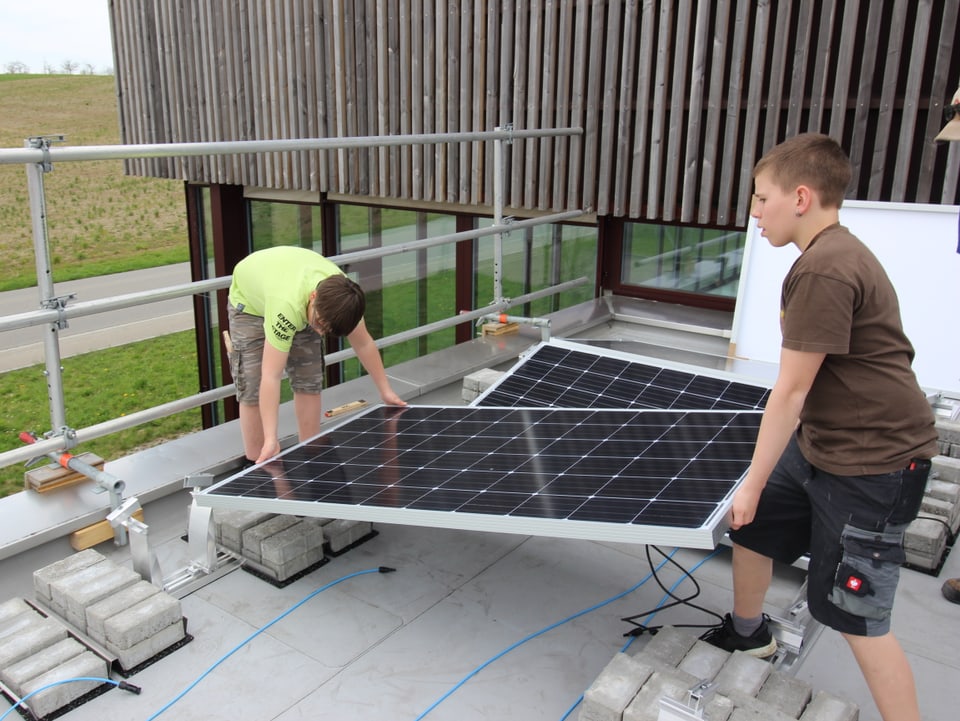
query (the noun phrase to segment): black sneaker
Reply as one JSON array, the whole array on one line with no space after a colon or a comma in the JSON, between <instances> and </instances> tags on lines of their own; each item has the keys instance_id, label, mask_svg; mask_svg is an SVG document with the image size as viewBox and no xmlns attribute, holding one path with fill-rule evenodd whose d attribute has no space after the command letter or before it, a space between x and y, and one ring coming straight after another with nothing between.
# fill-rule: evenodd
<instances>
[{"instance_id":1,"label":"black sneaker","mask_svg":"<svg viewBox=\"0 0 960 721\"><path fill-rule=\"evenodd\" d=\"M766 615L764 615L761 625L753 634L748 637L742 636L735 631L731 616L728 612L724 618L722 625L708 631L700 637L703 641L729 652L740 651L758 658L766 658L774 654L777 648L777 644L769 629Z\"/></svg>"}]
</instances>

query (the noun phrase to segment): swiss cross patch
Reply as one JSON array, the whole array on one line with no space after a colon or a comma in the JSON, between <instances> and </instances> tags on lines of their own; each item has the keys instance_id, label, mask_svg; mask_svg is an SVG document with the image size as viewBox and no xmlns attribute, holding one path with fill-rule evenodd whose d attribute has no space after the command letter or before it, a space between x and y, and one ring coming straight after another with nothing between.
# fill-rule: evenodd
<instances>
[{"instance_id":1,"label":"swiss cross patch","mask_svg":"<svg viewBox=\"0 0 960 721\"><path fill-rule=\"evenodd\" d=\"M867 596L874 594L869 579L864 576L855 568L847 564L843 563L839 567L836 579L836 586L850 593L859 597Z\"/></svg>"},{"instance_id":2,"label":"swiss cross patch","mask_svg":"<svg viewBox=\"0 0 960 721\"><path fill-rule=\"evenodd\" d=\"M863 582L860 578L852 575L848 577L845 585L847 589L855 593L859 592L862 588Z\"/></svg>"}]
</instances>

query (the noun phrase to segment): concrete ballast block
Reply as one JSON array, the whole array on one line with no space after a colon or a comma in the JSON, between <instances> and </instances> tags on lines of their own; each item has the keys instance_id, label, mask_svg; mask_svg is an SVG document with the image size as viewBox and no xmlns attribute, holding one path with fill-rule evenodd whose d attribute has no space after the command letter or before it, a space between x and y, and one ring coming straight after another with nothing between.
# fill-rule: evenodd
<instances>
[{"instance_id":1,"label":"concrete ballast block","mask_svg":"<svg viewBox=\"0 0 960 721\"><path fill-rule=\"evenodd\" d=\"M237 553L242 553L242 534L247 530L264 522L275 515L270 513L249 511L229 511L217 510L214 515L215 538L218 543Z\"/></svg>"},{"instance_id":2,"label":"concrete ballast block","mask_svg":"<svg viewBox=\"0 0 960 721\"><path fill-rule=\"evenodd\" d=\"M794 718L798 718L809 703L812 697L812 685L776 670L770 673L757 695L757 700L775 705Z\"/></svg>"},{"instance_id":3,"label":"concrete ballast block","mask_svg":"<svg viewBox=\"0 0 960 721\"><path fill-rule=\"evenodd\" d=\"M8 667L0 669L0 679L21 698L26 693L24 689L31 680L48 672L75 657L87 652L87 648L73 638L68 637L49 646Z\"/></svg>"},{"instance_id":4,"label":"concrete ballast block","mask_svg":"<svg viewBox=\"0 0 960 721\"><path fill-rule=\"evenodd\" d=\"M5 638L0 645L0 668L5 668L35 653L68 637L67 628L52 618L45 618L36 613L36 620L21 628L15 633Z\"/></svg>"},{"instance_id":5,"label":"concrete ballast block","mask_svg":"<svg viewBox=\"0 0 960 721\"><path fill-rule=\"evenodd\" d=\"M322 527L332 553L338 553L347 547L370 534L373 530L372 523L365 521L356 521L341 519L334 519Z\"/></svg>"},{"instance_id":6,"label":"concrete ballast block","mask_svg":"<svg viewBox=\"0 0 960 721\"><path fill-rule=\"evenodd\" d=\"M92 549L86 549L59 561L37 570L33 574L34 592L38 599L49 602L52 598L50 584L83 569L107 561L103 555Z\"/></svg>"},{"instance_id":7,"label":"concrete ballast block","mask_svg":"<svg viewBox=\"0 0 960 721\"><path fill-rule=\"evenodd\" d=\"M12 598L0 604L0 635L2 635L4 626L10 621L25 613L36 613L32 607L21 598Z\"/></svg>"},{"instance_id":8,"label":"concrete ballast block","mask_svg":"<svg viewBox=\"0 0 960 721\"><path fill-rule=\"evenodd\" d=\"M166 593L158 593L107 619L104 623L105 638L106 643L121 649L128 649L162 631L172 624L182 621L182 612L179 600Z\"/></svg>"},{"instance_id":9,"label":"concrete ballast block","mask_svg":"<svg viewBox=\"0 0 960 721\"><path fill-rule=\"evenodd\" d=\"M310 523L299 522L263 540L261 544L261 558L264 565L278 567L288 562L303 556L309 551L322 548L324 537L322 528Z\"/></svg>"},{"instance_id":10,"label":"concrete ballast block","mask_svg":"<svg viewBox=\"0 0 960 721\"><path fill-rule=\"evenodd\" d=\"M182 640L186 636L182 620L178 621L152 636L129 648L120 648L108 642L106 646L107 650L116 657L122 668L128 671L150 659Z\"/></svg>"},{"instance_id":11,"label":"concrete ballast block","mask_svg":"<svg viewBox=\"0 0 960 721\"><path fill-rule=\"evenodd\" d=\"M297 517L286 515L276 515L246 530L242 534L241 552L245 556L250 558L258 563L262 562L261 551L263 540L272 536L299 522Z\"/></svg>"},{"instance_id":12,"label":"concrete ballast block","mask_svg":"<svg viewBox=\"0 0 960 721\"><path fill-rule=\"evenodd\" d=\"M87 632L90 637L102 644L106 642L106 632L104 626L107 620L118 614L155 595L161 593L161 589L146 581L142 580L86 608L86 622Z\"/></svg>"},{"instance_id":13,"label":"concrete ballast block","mask_svg":"<svg viewBox=\"0 0 960 721\"><path fill-rule=\"evenodd\" d=\"M87 650L82 654L70 659L63 664L32 680L24 688L25 693L30 693L51 683L68 678L91 677L106 678L109 670L106 660ZM35 716L41 718L66 705L96 688L101 683L94 681L80 681L53 686L38 693L26 702Z\"/></svg>"},{"instance_id":14,"label":"concrete ballast block","mask_svg":"<svg viewBox=\"0 0 960 721\"><path fill-rule=\"evenodd\" d=\"M653 669L632 657L619 652L610 661L584 694L583 703L580 713L580 721L620 721L626 708L652 673Z\"/></svg>"},{"instance_id":15,"label":"concrete ballast block","mask_svg":"<svg viewBox=\"0 0 960 721\"><path fill-rule=\"evenodd\" d=\"M956 458L942 455L932 458L931 476L939 480L960 484L960 458Z\"/></svg>"},{"instance_id":16,"label":"concrete ballast block","mask_svg":"<svg viewBox=\"0 0 960 721\"><path fill-rule=\"evenodd\" d=\"M822 691L816 694L811 702L800 717L800 721L859 721L859 708L852 702Z\"/></svg>"},{"instance_id":17,"label":"concrete ballast block","mask_svg":"<svg viewBox=\"0 0 960 721\"><path fill-rule=\"evenodd\" d=\"M142 580L140 576L131 569L111 563L106 563L91 567L51 584L53 602L64 609L66 620L82 631L86 632L86 608Z\"/></svg>"},{"instance_id":18,"label":"concrete ballast block","mask_svg":"<svg viewBox=\"0 0 960 721\"><path fill-rule=\"evenodd\" d=\"M675 667L679 664L697 641L698 637L696 633L689 629L680 629L670 626L662 629L654 636L648 642L643 648L643 654L655 656L665 663Z\"/></svg>"},{"instance_id":19,"label":"concrete ballast block","mask_svg":"<svg viewBox=\"0 0 960 721\"><path fill-rule=\"evenodd\" d=\"M728 661L729 653L698 639L678 665L677 668L688 673L702 681L710 681L714 679Z\"/></svg>"},{"instance_id":20,"label":"concrete ballast block","mask_svg":"<svg viewBox=\"0 0 960 721\"><path fill-rule=\"evenodd\" d=\"M772 666L767 662L740 651L735 651L729 657L715 678L718 692L728 696L735 692L743 693L751 697L756 697L770 673Z\"/></svg>"}]
</instances>

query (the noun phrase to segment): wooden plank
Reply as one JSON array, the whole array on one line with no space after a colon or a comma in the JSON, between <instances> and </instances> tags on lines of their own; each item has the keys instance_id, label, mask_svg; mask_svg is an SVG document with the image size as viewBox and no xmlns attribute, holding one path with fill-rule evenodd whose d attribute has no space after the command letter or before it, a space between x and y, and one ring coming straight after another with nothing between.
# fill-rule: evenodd
<instances>
[{"instance_id":1,"label":"wooden plank","mask_svg":"<svg viewBox=\"0 0 960 721\"><path fill-rule=\"evenodd\" d=\"M558 33L559 23L559 9L553 0L547 0L544 5L543 39L542 52L543 56L540 106L539 128L554 128L558 91L557 85L558 79L557 75L560 62L558 57L559 41ZM536 176L532 178L537 195L536 208L543 210L550 209L555 156L554 151L555 140L547 136L539 142L539 169L535 171Z\"/></svg>"},{"instance_id":2,"label":"wooden plank","mask_svg":"<svg viewBox=\"0 0 960 721\"><path fill-rule=\"evenodd\" d=\"M914 49L909 55L901 112L891 194L891 201L898 202L912 201L913 189L910 180L913 153L914 137L916 130L922 83L927 78L925 53L917 49L926 49L929 38L931 18L931 9L929 0L925 0L915 4L913 16L914 22L912 43L910 47Z\"/></svg>"},{"instance_id":3,"label":"wooden plank","mask_svg":"<svg viewBox=\"0 0 960 721\"><path fill-rule=\"evenodd\" d=\"M472 124L474 100L474 86L476 79L473 74L473 68L475 64L474 11L471 3L464 3L460 6L459 23L459 79L457 96L459 105L458 112L458 129L463 132L472 130ZM459 143L458 155L459 162L458 173L457 202L469 204L471 195L471 160L474 144L467 142ZM483 64L476 64L481 68Z\"/></svg>"},{"instance_id":4,"label":"wooden plank","mask_svg":"<svg viewBox=\"0 0 960 721\"><path fill-rule=\"evenodd\" d=\"M55 462L29 469L24 473L24 489L42 493L86 482L93 481L89 477L68 467L64 467ZM76 455L76 459L98 470L102 470L105 462L103 458L91 452L85 452Z\"/></svg>"},{"instance_id":5,"label":"wooden plank","mask_svg":"<svg viewBox=\"0 0 960 721\"><path fill-rule=\"evenodd\" d=\"M364 6L356 6L353 22L353 53L356 70L358 94L363 110L358 108L356 133L362 135L378 135L379 99L379 80L376 72L377 64L377 45L376 24L372 20L376 15L375 0L367 0ZM380 179L381 158L378 149L358 149L357 156L358 165L363 169L363 175L356 181L360 193L372 195L383 194Z\"/></svg>"},{"instance_id":6,"label":"wooden plank","mask_svg":"<svg viewBox=\"0 0 960 721\"><path fill-rule=\"evenodd\" d=\"M691 53L686 41L690 34L690 27L693 16L690 0L679 0L676 16L674 34L674 47L670 88L670 106L666 148L667 152L664 170L662 220L673 221L677 214L678 179L682 172L676 159L682 158L683 132L686 124L684 108L687 92L688 69ZM758 15L765 6L761 5L757 9Z\"/></svg>"},{"instance_id":7,"label":"wooden plank","mask_svg":"<svg viewBox=\"0 0 960 721\"><path fill-rule=\"evenodd\" d=\"M512 70L513 89L512 93L513 103L511 121L516 129L525 128L525 107L528 90L528 64L530 60L528 55L529 11L525 3L518 3L513 14L514 24L514 41L513 45L514 59ZM523 207L524 173L524 165L526 149L526 141L518 139L511 143L510 181L509 182L510 194L504 197L504 204L509 204L517 208Z\"/></svg>"},{"instance_id":8,"label":"wooden plank","mask_svg":"<svg viewBox=\"0 0 960 721\"><path fill-rule=\"evenodd\" d=\"M960 12L960 3L952 3L945 9L940 28L938 47L941 51L937 55L932 76L931 91L933 101L927 111L924 138L936 137L943 125L942 111L945 104L949 104L956 89L951 83L950 68L951 49L955 47L960 39L957 26ZM928 142L923 145L917 189L918 198L932 198L933 192L932 185L939 143ZM959 169L955 162L951 170L948 164L947 172L943 175L944 189L940 202L944 204L955 204ZM949 143L954 151L960 150L960 143ZM957 154L953 155L954 160L958 159Z\"/></svg>"},{"instance_id":9,"label":"wooden plank","mask_svg":"<svg viewBox=\"0 0 960 721\"><path fill-rule=\"evenodd\" d=\"M597 167L596 159L601 153L600 136L598 118L599 103L602 89L600 80L603 72L603 43L591 41L588 56L587 92L585 105L586 121L584 125L583 152L583 172L582 177L583 197L588 204L592 201L592 206L597 214L603 214L606 209L599 206ZM603 0L593 0L591 11L591 32L586 36L589 38L602 32L605 7Z\"/></svg>"},{"instance_id":10,"label":"wooden plank","mask_svg":"<svg viewBox=\"0 0 960 721\"><path fill-rule=\"evenodd\" d=\"M115 535L114 529L107 520L103 520L85 528L77 530L70 534L69 538L69 542L72 548L76 551L81 551L114 539ZM133 513L132 517L141 522L144 522L144 515L142 507Z\"/></svg>"},{"instance_id":11,"label":"wooden plank","mask_svg":"<svg viewBox=\"0 0 960 721\"><path fill-rule=\"evenodd\" d=\"M571 126L585 127L587 111L587 39L591 37L590 8L588 2L579 2L576 7L574 26L573 53L569 121ZM566 203L569 208L581 207L587 203L586 195L583 189L586 182L586 176L583 166L585 135L570 137L569 144Z\"/></svg>"},{"instance_id":12,"label":"wooden plank","mask_svg":"<svg viewBox=\"0 0 960 721\"><path fill-rule=\"evenodd\" d=\"M886 59L881 77L880 107L875 129L873 151L870 165L871 171L868 192L870 197L881 197L886 172L888 151L892 141L892 129L895 113L895 106L903 42L903 35L908 25L906 19L910 4L907 0L896 0L890 24L890 32L887 45L883 49Z\"/></svg>"},{"instance_id":13,"label":"wooden plank","mask_svg":"<svg viewBox=\"0 0 960 721\"><path fill-rule=\"evenodd\" d=\"M412 133L411 102L413 61L411 57L411 19L408 2L400 2L398 6L398 28L399 44L396 64L399 77L399 132L403 134ZM411 198L411 176L412 150L410 145L399 148L399 167L394 169L394 174L399 174L399 195L403 198ZM398 71L401 66L410 70L403 72Z\"/></svg>"},{"instance_id":14,"label":"wooden plank","mask_svg":"<svg viewBox=\"0 0 960 721\"><path fill-rule=\"evenodd\" d=\"M685 223L693 222L696 205L696 193L699 183L700 171L704 164L700 149L705 89L704 82L707 76L707 50L709 34L710 6L706 3L698 3L693 32L694 40L691 61L691 70L689 83L687 128L681 185L680 220Z\"/></svg>"},{"instance_id":15,"label":"wooden plank","mask_svg":"<svg viewBox=\"0 0 960 721\"><path fill-rule=\"evenodd\" d=\"M812 31L814 3L806 2L800 2L798 9L798 17L796 29L792 34L796 39L796 46L791 60L793 71L791 75L790 92L786 126L786 138L801 133L801 126L802 114L804 110L806 73L809 65L809 44L812 38Z\"/></svg>"},{"instance_id":16,"label":"wooden plank","mask_svg":"<svg viewBox=\"0 0 960 721\"><path fill-rule=\"evenodd\" d=\"M863 39L863 49L860 60L860 70L857 82L857 92L849 152L849 156L855 171L863 167L865 150L869 137L868 132L872 108L873 84L877 64L881 51L879 47L880 29L883 7L880 3L868 3L867 19ZM863 172L855 172L847 195L851 197L859 197Z\"/></svg>"},{"instance_id":17,"label":"wooden plank","mask_svg":"<svg viewBox=\"0 0 960 721\"><path fill-rule=\"evenodd\" d=\"M399 19L396 2L388 2L387 7L387 35L385 39L388 45L388 106L389 110L388 117L389 124L387 134L396 136L400 131L400 115L402 104L397 101L400 90L399 31ZM388 184L385 190L389 193L390 197L398 197L400 190L399 173L401 148L397 146L390 146L388 150L389 167L387 172Z\"/></svg>"},{"instance_id":18,"label":"wooden plank","mask_svg":"<svg viewBox=\"0 0 960 721\"><path fill-rule=\"evenodd\" d=\"M456 4L447 4L446 29L447 42L445 62L448 68L446 76L445 98L447 110L444 132L454 132L459 128L460 118L459 82L461 65L460 48L460 17ZM445 201L450 202L459 202L460 145L453 143L445 143L444 147L447 153L446 172Z\"/></svg>"},{"instance_id":19,"label":"wooden plank","mask_svg":"<svg viewBox=\"0 0 960 721\"><path fill-rule=\"evenodd\" d=\"M501 29L499 35L499 65L498 94L499 98L497 120L493 127L504 127L513 122L513 100L516 92L513 70L516 56L515 41L515 16L516 10L514 0L501 0ZM513 144L503 143L503 164L501 180L503 184L503 202L507 204L512 196L512 169L514 154ZM492 147L489 168L492 177L493 171ZM490 205L493 206L493 190L491 182Z\"/></svg>"},{"instance_id":20,"label":"wooden plank","mask_svg":"<svg viewBox=\"0 0 960 721\"><path fill-rule=\"evenodd\" d=\"M806 126L812 131L822 132L824 128L823 117L828 81L827 74L830 63L832 39L836 8L835 0L828 0L823 6L819 15L818 31L813 54L813 74L809 102L809 118Z\"/></svg>"},{"instance_id":21,"label":"wooden plank","mask_svg":"<svg viewBox=\"0 0 960 721\"><path fill-rule=\"evenodd\" d=\"M699 223L704 224L717 221L714 199L716 179L719 173L722 153L719 142L721 122L724 114L723 107L725 87L723 83L726 53L725 41L729 36L729 20L732 4L731 0L721 0L715 4L715 19L713 37L713 49L710 74L703 148L704 166L701 175L699 203Z\"/></svg>"},{"instance_id":22,"label":"wooden plank","mask_svg":"<svg viewBox=\"0 0 960 721\"><path fill-rule=\"evenodd\" d=\"M525 46L527 77L524 112L521 127L528 129L537 128L539 124L539 107L542 97L544 81L543 35L544 31L543 25L544 13L542 0L529 0L529 31L525 37ZM536 190L537 181L536 173L540 143L534 138L524 143L523 187L522 202L525 208L535 207L537 195Z\"/></svg>"},{"instance_id":23,"label":"wooden plank","mask_svg":"<svg viewBox=\"0 0 960 721\"><path fill-rule=\"evenodd\" d=\"M557 93L556 110L553 122L553 128L572 127L570 116L570 90L572 71L574 19L574 7L578 3L562 2L560 6L559 37L557 56ZM564 199L568 185L570 138L564 137L554 139L553 181L551 185L553 190L550 206L553 211L564 210ZM585 1L578 4L586 7Z\"/></svg>"},{"instance_id":24,"label":"wooden plank","mask_svg":"<svg viewBox=\"0 0 960 721\"><path fill-rule=\"evenodd\" d=\"M831 110L828 134L842 144L844 143L852 71L855 61L853 54L856 47L860 12L860 0L847 0L842 9L843 14L840 23L841 39L837 49L836 70L833 82Z\"/></svg>"},{"instance_id":25,"label":"wooden plank","mask_svg":"<svg viewBox=\"0 0 960 721\"><path fill-rule=\"evenodd\" d=\"M623 44L620 53L620 83L617 106L619 118L616 127L616 138L613 145L617 150L613 162L613 173L612 214L618 216L626 215L630 185L627 181L632 161L639 149L635 146L631 147L630 139L638 117L642 111L642 105L637 102L633 92L636 85L637 66L634 60L635 56L636 39L639 32L639 22L638 7L636 3L627 3L624 12L622 36Z\"/></svg>"},{"instance_id":26,"label":"wooden plank","mask_svg":"<svg viewBox=\"0 0 960 721\"><path fill-rule=\"evenodd\" d=\"M747 0L739 0L735 12L733 45L730 50L731 54L730 80L727 89L727 104L722 154L718 159L721 169L720 185L718 189L717 222L722 225L734 222L731 200L733 193L734 178L738 176L740 148L739 143L739 126L744 67L746 51L748 20L753 11L752 4Z\"/></svg>"},{"instance_id":27,"label":"wooden plank","mask_svg":"<svg viewBox=\"0 0 960 721\"><path fill-rule=\"evenodd\" d=\"M761 154L778 143L783 109L783 98L787 60L787 50L791 39L789 22L792 10L792 0L784 0L774 6L775 14L772 49L768 66L769 84L766 105L764 129L760 144Z\"/></svg>"},{"instance_id":28,"label":"wooden plank","mask_svg":"<svg viewBox=\"0 0 960 721\"><path fill-rule=\"evenodd\" d=\"M434 0L423 0L423 53L424 57L423 68L423 108L422 113L423 133L431 133L435 131L436 109L436 48L435 44L436 26L435 5ZM432 145L423 146L423 200L432 200L437 198L436 175L436 148Z\"/></svg>"},{"instance_id":29,"label":"wooden plank","mask_svg":"<svg viewBox=\"0 0 960 721\"><path fill-rule=\"evenodd\" d=\"M423 22L423 0L411 0L411 7L408 19L410 26L410 131L415 134L423 134L424 96L424 70L425 60ZM410 194L413 200L419 200L425 197L423 184L424 146L416 145L411 149L410 162Z\"/></svg>"},{"instance_id":30,"label":"wooden plank","mask_svg":"<svg viewBox=\"0 0 960 721\"><path fill-rule=\"evenodd\" d=\"M470 129L478 131L487 130L485 121L488 91L487 87L488 55L487 47L489 27L487 23L488 7L486 0L480 0L473 4L473 53L472 102L467 105L472 111ZM470 172L467 191L468 195L467 201L475 207L482 202L482 195L484 184L485 160L485 147L487 143L473 142L470 149Z\"/></svg>"},{"instance_id":31,"label":"wooden plank","mask_svg":"<svg viewBox=\"0 0 960 721\"><path fill-rule=\"evenodd\" d=\"M448 128L447 115L448 108L447 97L448 80L447 47L447 21L446 4L441 0L436 0L435 9L435 86L437 90L434 107L435 114L434 121L434 131L439 133L446 132ZM448 197L446 192L448 148L446 144L434 145L435 191L435 200L447 201Z\"/></svg>"},{"instance_id":32,"label":"wooden plank","mask_svg":"<svg viewBox=\"0 0 960 721\"><path fill-rule=\"evenodd\" d=\"M616 0L609 4L607 36L601 69L597 68L597 82L602 71L602 86L598 88L602 98L602 107L615 108L618 103L618 85L617 80L622 48L620 37L624 10L622 1ZM599 156L599 161L596 172L597 176L597 213L603 215L613 212L613 175L616 152L601 152ZM599 148L616 148L616 113L604 113L599 126ZM597 104L590 106L594 116L599 115Z\"/></svg>"},{"instance_id":33,"label":"wooden plank","mask_svg":"<svg viewBox=\"0 0 960 721\"><path fill-rule=\"evenodd\" d=\"M655 65L655 76L650 114L649 142L650 146L646 190L646 218L654 219L659 217L662 199L662 181L666 127L666 97L668 78L671 73L670 62L671 58L672 24L673 10L670 3L666 3L661 6L657 19L657 47Z\"/></svg>"},{"instance_id":34,"label":"wooden plank","mask_svg":"<svg viewBox=\"0 0 960 721\"><path fill-rule=\"evenodd\" d=\"M646 170L652 108L651 98L654 67L653 52L658 23L656 10L651 3L644 3L640 23L639 58L638 62L639 68L634 101L636 112L632 150L629 214L633 219L643 217L648 174Z\"/></svg>"},{"instance_id":35,"label":"wooden plank","mask_svg":"<svg viewBox=\"0 0 960 721\"><path fill-rule=\"evenodd\" d=\"M739 174L733 197L736 205L735 221L738 226L743 227L747 226L752 200L752 192L753 188L752 173L757 157L757 138L759 131L759 113L752 109L761 107L764 79L764 60L767 50L767 40L769 36L770 6L763 3L756 8L752 56L748 78L746 105L748 111L745 115L743 132L745 140L739 164Z\"/></svg>"}]
</instances>

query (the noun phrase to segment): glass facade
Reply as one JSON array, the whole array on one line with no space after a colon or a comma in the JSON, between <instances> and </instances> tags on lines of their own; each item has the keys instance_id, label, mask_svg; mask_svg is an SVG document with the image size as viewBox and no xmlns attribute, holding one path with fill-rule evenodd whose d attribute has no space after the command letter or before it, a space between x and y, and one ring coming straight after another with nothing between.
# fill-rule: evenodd
<instances>
[{"instance_id":1,"label":"glass facade","mask_svg":"<svg viewBox=\"0 0 960 721\"><path fill-rule=\"evenodd\" d=\"M624 222L621 283L645 288L669 290L731 298L735 298L742 264L746 233L741 231L717 230L700 228Z\"/></svg>"}]
</instances>

